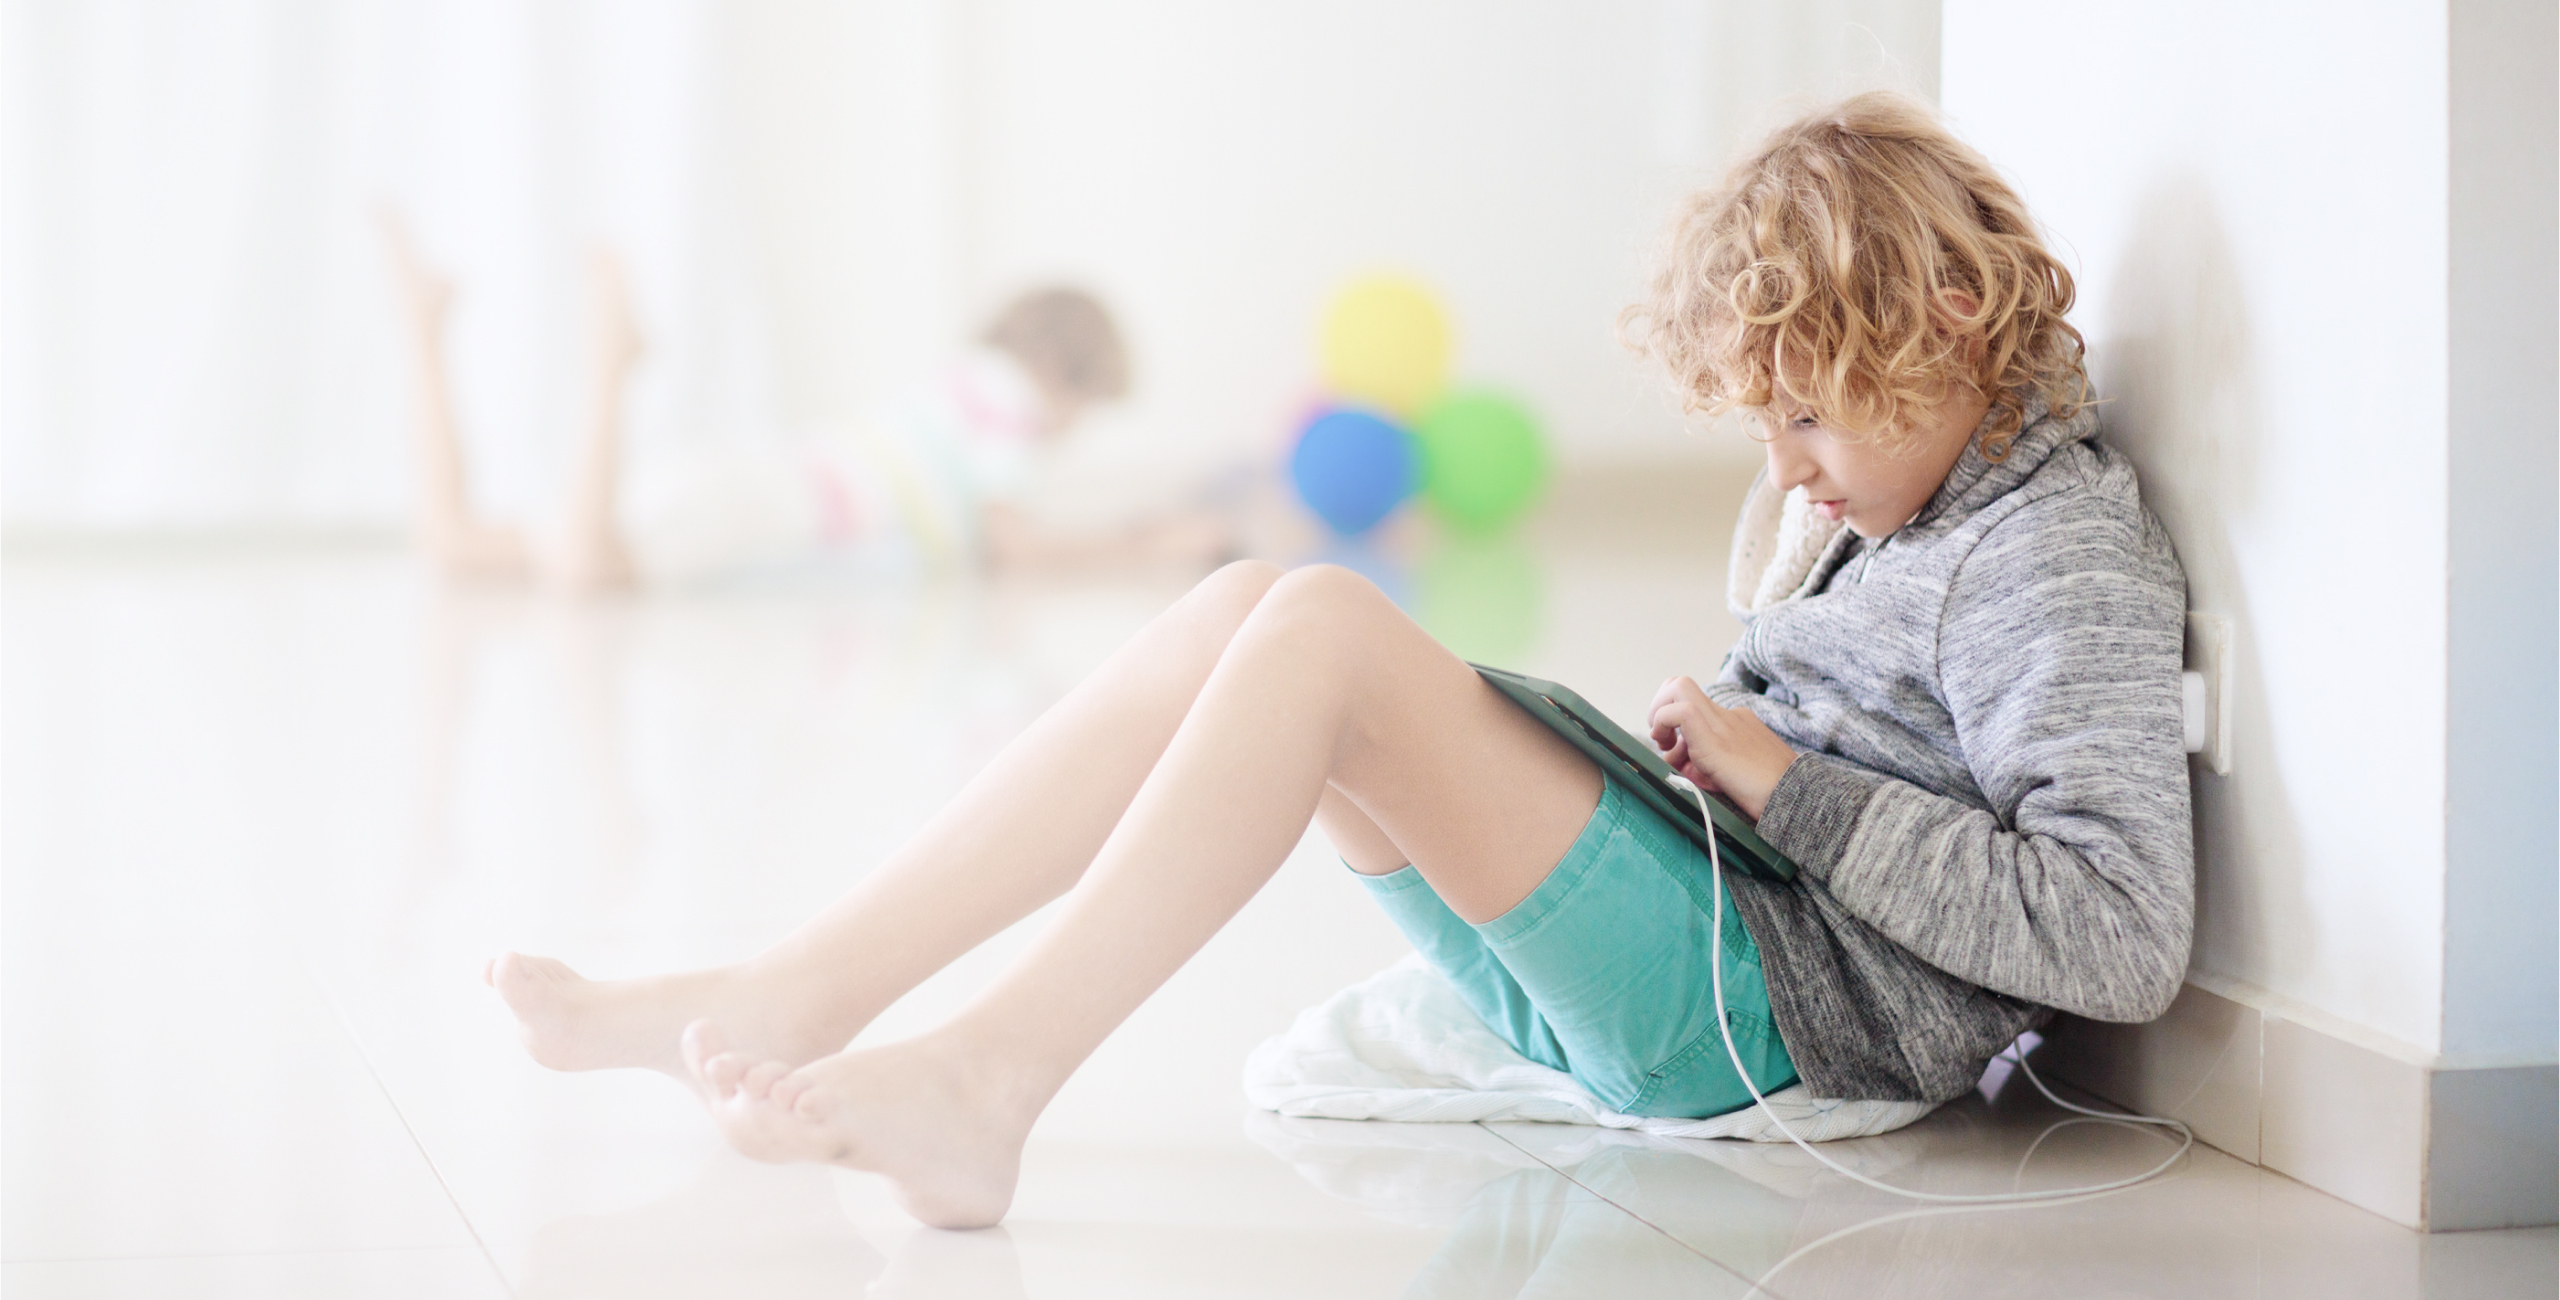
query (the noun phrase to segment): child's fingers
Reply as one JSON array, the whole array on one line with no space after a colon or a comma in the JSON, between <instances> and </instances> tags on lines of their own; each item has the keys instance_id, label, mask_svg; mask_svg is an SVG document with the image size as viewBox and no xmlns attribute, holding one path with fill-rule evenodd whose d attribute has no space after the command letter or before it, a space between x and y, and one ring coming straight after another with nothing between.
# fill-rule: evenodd
<instances>
[{"instance_id":1,"label":"child's fingers","mask_svg":"<svg viewBox=\"0 0 2560 1300\"><path fill-rule=\"evenodd\" d=\"M1722 787L1716 784L1706 764L1733 748L1740 738L1736 729L1745 723L1757 724L1757 718L1746 710L1727 709L1710 700L1693 678L1677 677L1665 683L1649 719L1654 744L1669 765L1705 789L1722 793Z\"/></svg>"},{"instance_id":2,"label":"child's fingers","mask_svg":"<svg viewBox=\"0 0 2560 1300\"><path fill-rule=\"evenodd\" d=\"M1703 698L1694 680L1685 676L1676 676L1665 680L1659 688L1648 710L1649 715L1657 715L1666 708L1690 699Z\"/></svg>"},{"instance_id":3,"label":"child's fingers","mask_svg":"<svg viewBox=\"0 0 2560 1300\"><path fill-rule=\"evenodd\" d=\"M1686 759L1691 747L1686 734L1681 730L1670 727L1656 729L1653 738L1654 747L1667 763L1676 768Z\"/></svg>"}]
</instances>

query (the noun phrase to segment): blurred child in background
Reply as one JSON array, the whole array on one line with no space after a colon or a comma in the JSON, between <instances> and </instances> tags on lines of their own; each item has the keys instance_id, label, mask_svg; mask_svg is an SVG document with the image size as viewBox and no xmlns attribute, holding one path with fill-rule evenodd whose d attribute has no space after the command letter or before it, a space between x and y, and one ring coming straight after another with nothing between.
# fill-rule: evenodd
<instances>
[{"instance_id":1,"label":"blurred child in background","mask_svg":"<svg viewBox=\"0 0 2560 1300\"><path fill-rule=\"evenodd\" d=\"M1229 529L1205 512L1175 512L1117 532L1067 532L1041 525L1024 504L1041 460L1091 408L1127 394L1129 363L1121 334L1106 307L1082 290L1055 286L1023 294L1001 309L943 376L852 428L819 428L790 441L704 443L633 466L627 492L622 397L643 348L623 268L611 254L598 253L593 270L596 345L591 420L576 440L565 508L552 536L484 519L470 506L466 460L454 413L444 342L454 284L426 264L403 223L389 216L384 223L412 329L420 393L420 539L441 570L459 577L530 577L574 591L685 582L820 559L866 568L1031 568L1146 563L1209 564L1233 551Z\"/></svg>"}]
</instances>

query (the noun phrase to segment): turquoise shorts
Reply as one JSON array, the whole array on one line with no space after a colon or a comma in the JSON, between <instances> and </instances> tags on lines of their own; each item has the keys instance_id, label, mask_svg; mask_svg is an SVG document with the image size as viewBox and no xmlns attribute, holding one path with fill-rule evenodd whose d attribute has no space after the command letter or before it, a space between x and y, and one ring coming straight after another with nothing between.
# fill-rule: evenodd
<instances>
[{"instance_id":1,"label":"turquoise shorts","mask_svg":"<svg viewBox=\"0 0 2560 1300\"><path fill-rule=\"evenodd\" d=\"M1609 1108L1637 1116L1704 1118L1752 1104L1717 1027L1711 971L1709 864L1704 850L1611 780L1585 828L1543 883L1506 914L1472 926L1451 911L1413 866L1362 880L1401 931L1451 981L1472 1010L1525 1057L1571 1074ZM1723 992L1734 1043L1754 1085L1764 1094L1796 1082L1796 1071L1772 1020L1758 949L1728 895L1723 918Z\"/></svg>"}]
</instances>

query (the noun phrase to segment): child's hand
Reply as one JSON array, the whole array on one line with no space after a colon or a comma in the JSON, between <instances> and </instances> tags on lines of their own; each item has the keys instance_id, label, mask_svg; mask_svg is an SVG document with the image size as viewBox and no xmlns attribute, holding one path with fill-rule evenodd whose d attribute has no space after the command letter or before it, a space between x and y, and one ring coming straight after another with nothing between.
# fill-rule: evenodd
<instances>
[{"instance_id":1,"label":"child's hand","mask_svg":"<svg viewBox=\"0 0 2560 1300\"><path fill-rule=\"evenodd\" d=\"M1747 709L1726 709L1711 702L1693 678L1682 676L1665 681L1648 713L1653 743L1673 768L1707 791L1723 793L1755 821L1762 815L1769 795L1798 754Z\"/></svg>"}]
</instances>

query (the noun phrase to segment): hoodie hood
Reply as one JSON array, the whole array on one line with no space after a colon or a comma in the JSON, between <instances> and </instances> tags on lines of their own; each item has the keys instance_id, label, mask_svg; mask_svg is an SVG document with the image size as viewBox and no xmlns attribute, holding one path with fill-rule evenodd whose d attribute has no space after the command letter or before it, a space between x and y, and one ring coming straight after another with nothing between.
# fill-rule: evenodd
<instances>
[{"instance_id":1,"label":"hoodie hood","mask_svg":"<svg viewBox=\"0 0 2560 1300\"><path fill-rule=\"evenodd\" d=\"M1846 523L1820 517L1801 487L1781 494L1771 488L1764 468L1754 481L1737 520L1728 572L1727 599L1731 612L1744 619L1776 604L1810 595L1833 568L1834 552L1845 553L1858 539ZM2007 455L1995 463L1981 453L1991 416L1989 412L1936 493L1904 529L1931 528L1961 520L2028 480L2058 449L2095 438L2098 424L2094 407L2085 406L2069 419L2054 419L2042 394L2031 394L2025 402L2021 430L2010 439Z\"/></svg>"}]
</instances>

